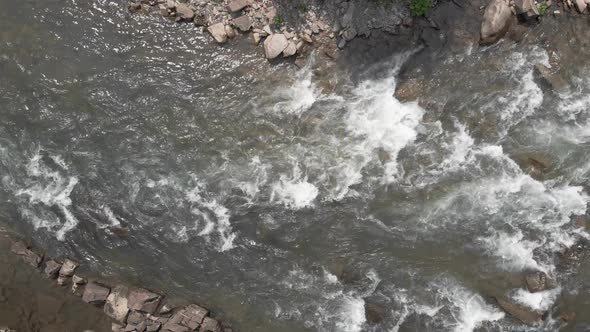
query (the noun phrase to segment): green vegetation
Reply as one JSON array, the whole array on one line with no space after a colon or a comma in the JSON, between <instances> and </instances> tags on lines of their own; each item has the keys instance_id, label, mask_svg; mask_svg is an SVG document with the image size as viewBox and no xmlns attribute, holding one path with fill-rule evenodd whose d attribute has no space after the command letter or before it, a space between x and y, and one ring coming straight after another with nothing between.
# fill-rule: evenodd
<instances>
[{"instance_id":1,"label":"green vegetation","mask_svg":"<svg viewBox=\"0 0 590 332\"><path fill-rule=\"evenodd\" d=\"M308 10L308 8L306 4L300 4L298 7L298 9L302 12L307 12Z\"/></svg>"},{"instance_id":2,"label":"green vegetation","mask_svg":"<svg viewBox=\"0 0 590 332\"><path fill-rule=\"evenodd\" d=\"M274 17L274 21L273 19L275 25L277 26L281 26L283 24L283 20L281 16L278 14Z\"/></svg>"},{"instance_id":3,"label":"green vegetation","mask_svg":"<svg viewBox=\"0 0 590 332\"><path fill-rule=\"evenodd\" d=\"M542 16L546 14L548 9L548 6L546 2L543 2L538 5L539 14Z\"/></svg>"},{"instance_id":4,"label":"green vegetation","mask_svg":"<svg viewBox=\"0 0 590 332\"><path fill-rule=\"evenodd\" d=\"M430 0L410 0L410 10L412 15L415 16L425 16L427 12L432 6L432 1Z\"/></svg>"}]
</instances>

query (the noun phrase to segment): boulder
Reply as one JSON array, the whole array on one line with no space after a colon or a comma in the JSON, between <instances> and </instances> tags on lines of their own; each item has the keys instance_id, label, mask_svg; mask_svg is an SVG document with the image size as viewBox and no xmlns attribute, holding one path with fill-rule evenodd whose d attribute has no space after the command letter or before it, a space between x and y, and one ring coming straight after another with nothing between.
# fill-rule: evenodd
<instances>
[{"instance_id":1,"label":"boulder","mask_svg":"<svg viewBox=\"0 0 590 332\"><path fill-rule=\"evenodd\" d=\"M342 37L347 41L349 41L353 39L357 36L357 32L355 28L353 27L349 27L351 28L347 28L342 34Z\"/></svg>"},{"instance_id":2,"label":"boulder","mask_svg":"<svg viewBox=\"0 0 590 332\"><path fill-rule=\"evenodd\" d=\"M162 298L162 296L145 289L136 289L131 291L128 297L128 305L131 310L135 310L145 312L152 314L155 313L159 306Z\"/></svg>"},{"instance_id":3,"label":"boulder","mask_svg":"<svg viewBox=\"0 0 590 332\"><path fill-rule=\"evenodd\" d=\"M228 37L226 33L225 26L223 23L219 22L209 26L207 30L216 41L218 43L224 43L227 41Z\"/></svg>"},{"instance_id":4,"label":"boulder","mask_svg":"<svg viewBox=\"0 0 590 332\"><path fill-rule=\"evenodd\" d=\"M35 267L39 267L43 257L39 255L34 252L24 243L20 241L16 241L11 246L11 251L22 259L27 263Z\"/></svg>"},{"instance_id":5,"label":"boulder","mask_svg":"<svg viewBox=\"0 0 590 332\"><path fill-rule=\"evenodd\" d=\"M193 22L195 26L206 26L208 22L208 18L206 13L204 12L198 12L193 19Z\"/></svg>"},{"instance_id":6,"label":"boulder","mask_svg":"<svg viewBox=\"0 0 590 332\"><path fill-rule=\"evenodd\" d=\"M233 39L236 35L236 33L234 29L229 25L225 25L224 27L225 31L226 34L229 39Z\"/></svg>"},{"instance_id":7,"label":"boulder","mask_svg":"<svg viewBox=\"0 0 590 332\"><path fill-rule=\"evenodd\" d=\"M511 17L512 13L507 0L491 0L485 10L481 26L480 35L480 44L485 45L493 44L503 37L509 29L511 22Z\"/></svg>"},{"instance_id":8,"label":"boulder","mask_svg":"<svg viewBox=\"0 0 590 332\"><path fill-rule=\"evenodd\" d=\"M86 279L77 275L73 275L72 280L75 285L82 285L86 283Z\"/></svg>"},{"instance_id":9,"label":"boulder","mask_svg":"<svg viewBox=\"0 0 590 332\"><path fill-rule=\"evenodd\" d=\"M57 284L61 286L63 286L67 284L71 278L66 276L59 275L57 279Z\"/></svg>"},{"instance_id":10,"label":"boulder","mask_svg":"<svg viewBox=\"0 0 590 332\"><path fill-rule=\"evenodd\" d=\"M246 32L250 30L252 24L250 18L246 15L242 15L232 20L232 24L238 29L243 32Z\"/></svg>"},{"instance_id":11,"label":"boulder","mask_svg":"<svg viewBox=\"0 0 590 332\"><path fill-rule=\"evenodd\" d=\"M274 59L283 52L288 45L288 41L286 37L282 34L273 34L266 38L263 44L264 46L265 54L267 59Z\"/></svg>"},{"instance_id":12,"label":"boulder","mask_svg":"<svg viewBox=\"0 0 590 332\"><path fill-rule=\"evenodd\" d=\"M90 304L101 305L105 302L110 292L109 288L105 286L95 282L91 282L86 285L82 298L83 301Z\"/></svg>"},{"instance_id":13,"label":"boulder","mask_svg":"<svg viewBox=\"0 0 590 332\"><path fill-rule=\"evenodd\" d=\"M44 270L44 272L48 278L54 279L56 278L62 265L57 262L54 260L49 260L46 264Z\"/></svg>"},{"instance_id":14,"label":"boulder","mask_svg":"<svg viewBox=\"0 0 590 332\"><path fill-rule=\"evenodd\" d=\"M252 1L250 0L232 0L227 6L228 11L232 13L238 12L239 11L248 6L252 4Z\"/></svg>"},{"instance_id":15,"label":"boulder","mask_svg":"<svg viewBox=\"0 0 590 332\"><path fill-rule=\"evenodd\" d=\"M177 4L176 5L176 16L182 20L187 21L191 21L195 17L195 13L194 12L188 5L180 3L179 3Z\"/></svg>"},{"instance_id":16,"label":"boulder","mask_svg":"<svg viewBox=\"0 0 590 332\"><path fill-rule=\"evenodd\" d=\"M252 34L252 38L255 45L258 45L261 39L261 37L259 33L255 32Z\"/></svg>"},{"instance_id":17,"label":"boulder","mask_svg":"<svg viewBox=\"0 0 590 332\"><path fill-rule=\"evenodd\" d=\"M283 51L283 57L289 57L295 55L297 52L297 45L293 42L289 41L287 46Z\"/></svg>"},{"instance_id":18,"label":"boulder","mask_svg":"<svg viewBox=\"0 0 590 332\"><path fill-rule=\"evenodd\" d=\"M580 13L584 13L586 11L587 5L586 1L584 0L574 0L574 5L575 3L576 8Z\"/></svg>"},{"instance_id":19,"label":"boulder","mask_svg":"<svg viewBox=\"0 0 590 332\"><path fill-rule=\"evenodd\" d=\"M543 272L537 271L535 272L529 273L525 275L525 283L529 292L533 293L536 292L542 291L546 289L547 289L547 277L545 273Z\"/></svg>"},{"instance_id":20,"label":"boulder","mask_svg":"<svg viewBox=\"0 0 590 332\"><path fill-rule=\"evenodd\" d=\"M397 85L393 96L401 102L407 102L415 100L422 96L425 86L424 81L420 79L410 78L412 79L400 80Z\"/></svg>"},{"instance_id":21,"label":"boulder","mask_svg":"<svg viewBox=\"0 0 590 332\"><path fill-rule=\"evenodd\" d=\"M106 300L104 308L104 312L110 317L119 322L124 323L126 322L129 311L128 303L127 298L129 291L127 287L121 285L112 289Z\"/></svg>"},{"instance_id":22,"label":"boulder","mask_svg":"<svg viewBox=\"0 0 590 332\"><path fill-rule=\"evenodd\" d=\"M534 1L535 0L514 0L517 17L520 22L529 22L537 19L540 15L539 11Z\"/></svg>"},{"instance_id":23,"label":"boulder","mask_svg":"<svg viewBox=\"0 0 590 332\"><path fill-rule=\"evenodd\" d=\"M535 78L545 87L557 92L563 92L567 90L568 85L566 81L554 70L542 64L538 63L534 67L533 73Z\"/></svg>"},{"instance_id":24,"label":"boulder","mask_svg":"<svg viewBox=\"0 0 590 332\"><path fill-rule=\"evenodd\" d=\"M69 259L66 259L63 264L59 272L60 276L64 276L69 277L73 276L74 273L79 264Z\"/></svg>"},{"instance_id":25,"label":"boulder","mask_svg":"<svg viewBox=\"0 0 590 332\"><path fill-rule=\"evenodd\" d=\"M504 311L526 324L533 324L543 320L546 313L534 310L515 303L513 303L508 300L497 298L497 302Z\"/></svg>"},{"instance_id":26,"label":"boulder","mask_svg":"<svg viewBox=\"0 0 590 332\"><path fill-rule=\"evenodd\" d=\"M191 331L195 330L200 326L204 319L208 314L208 310L205 309L195 304L191 304L173 314L171 318L163 325L163 330L169 329L168 330L181 332L181 331ZM184 328L189 328L186 330Z\"/></svg>"},{"instance_id":27,"label":"boulder","mask_svg":"<svg viewBox=\"0 0 590 332\"><path fill-rule=\"evenodd\" d=\"M147 316L146 314L141 312L135 311L131 311L128 316L127 321L128 324L131 325L138 325L146 320Z\"/></svg>"},{"instance_id":28,"label":"boulder","mask_svg":"<svg viewBox=\"0 0 590 332\"><path fill-rule=\"evenodd\" d=\"M199 332L222 332L222 328L220 323L216 320L212 318L208 317L204 317L203 321L199 329Z\"/></svg>"}]
</instances>

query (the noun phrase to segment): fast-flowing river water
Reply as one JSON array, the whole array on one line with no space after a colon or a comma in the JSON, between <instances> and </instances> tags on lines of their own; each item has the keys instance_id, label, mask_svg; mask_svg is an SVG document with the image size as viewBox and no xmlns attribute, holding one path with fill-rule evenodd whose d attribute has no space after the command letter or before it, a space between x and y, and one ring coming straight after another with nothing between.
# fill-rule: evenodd
<instances>
[{"instance_id":1,"label":"fast-flowing river water","mask_svg":"<svg viewBox=\"0 0 590 332\"><path fill-rule=\"evenodd\" d=\"M548 50L535 46L512 47L508 41L494 50L469 47L448 54L428 79L436 83L424 108L415 102L402 103L393 97L399 69L412 53L393 54L386 60L370 65L353 80L346 70L336 74L336 88L323 90L310 70L298 71L288 64L269 65L245 38L220 47L192 25L175 24L154 16L129 16L123 1L0 1L0 219L56 254L72 256L92 267L95 273L118 276L208 305L241 331L553 331L559 329L584 332L590 325L588 266L560 269L556 253L589 236L571 221L571 215L585 215L589 195L583 190L590 168L588 74L586 64L578 63L568 91L561 94L545 92L533 78L533 63L549 63ZM504 295L535 309L576 309L576 320L568 325L551 317L531 328L506 315L490 296ZM544 270L555 282L554 289L532 294L519 282L523 272ZM531 158L549 168L540 176L532 176L524 169ZM365 306L373 308L384 318L373 325L365 313ZM127 235L116 230L127 226Z\"/></svg>"}]
</instances>

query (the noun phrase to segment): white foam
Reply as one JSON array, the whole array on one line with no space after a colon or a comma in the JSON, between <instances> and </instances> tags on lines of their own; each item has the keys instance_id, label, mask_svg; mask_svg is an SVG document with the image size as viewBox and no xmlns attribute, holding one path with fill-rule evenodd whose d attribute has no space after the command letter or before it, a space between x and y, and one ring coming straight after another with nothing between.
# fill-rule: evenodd
<instances>
[{"instance_id":1,"label":"white foam","mask_svg":"<svg viewBox=\"0 0 590 332\"><path fill-rule=\"evenodd\" d=\"M32 221L38 229L40 227L48 228L54 231L57 239L61 241L65 240L65 235L77 225L78 221L69 209L72 203L70 196L74 188L78 182L78 178L74 176L70 177L63 176L60 172L51 169L42 163L42 158L39 149L36 154L30 159L27 165L27 172L30 177L27 181L27 186L16 191L16 196L27 196L31 205L42 204L48 207L56 206L63 214L64 222L58 224L45 219L36 217ZM65 163L59 156L51 156L57 165L63 168L63 171L67 170Z\"/></svg>"},{"instance_id":2,"label":"white foam","mask_svg":"<svg viewBox=\"0 0 590 332\"><path fill-rule=\"evenodd\" d=\"M517 302L531 309L541 311L545 311L551 308L555 302L561 291L560 287L554 289L548 290L532 293L526 290L522 289L518 289L511 293L511 297Z\"/></svg>"},{"instance_id":3,"label":"white foam","mask_svg":"<svg viewBox=\"0 0 590 332\"><path fill-rule=\"evenodd\" d=\"M121 225L120 221L118 219L114 214L112 210L107 206L103 206L103 211L109 222L111 226L116 227Z\"/></svg>"},{"instance_id":4,"label":"white foam","mask_svg":"<svg viewBox=\"0 0 590 332\"><path fill-rule=\"evenodd\" d=\"M358 173L371 161L376 157L377 150L381 150L388 154L388 161L384 162L383 182L388 183L395 181L399 173L397 158L400 151L415 140L417 135L417 128L422 118L424 111L416 102L401 104L393 95L396 80L392 73L390 77L380 80L370 80L362 82L354 91L355 98L348 106L349 112L346 122L348 130L360 140L354 146L350 147L358 161L355 168Z\"/></svg>"},{"instance_id":5,"label":"white foam","mask_svg":"<svg viewBox=\"0 0 590 332\"><path fill-rule=\"evenodd\" d=\"M279 181L273 184L270 201L275 201L275 200L292 209L300 209L313 206L314 201L320 192L317 187L309 182L307 176L302 173L298 163L294 162L291 176L285 174L281 175Z\"/></svg>"},{"instance_id":6,"label":"white foam","mask_svg":"<svg viewBox=\"0 0 590 332\"><path fill-rule=\"evenodd\" d=\"M230 221L230 214L229 210L215 199L210 199L206 198L201 195L202 190L201 185L197 185L186 194L186 198L195 205L192 210L192 213L202 217L205 222L205 226L203 226L197 235L206 237L208 240L214 229L217 234L218 250L223 252L234 248L233 242L237 235L233 233ZM195 228L198 228L198 222L195 220Z\"/></svg>"},{"instance_id":7,"label":"white foam","mask_svg":"<svg viewBox=\"0 0 590 332\"><path fill-rule=\"evenodd\" d=\"M523 233L518 229L515 233L511 234L501 232L493 234L489 237L480 239L484 244L489 253L500 258L502 266L506 269L520 271L527 268L547 271L548 267L540 264L534 259L534 250L542 245L542 243L524 239Z\"/></svg>"},{"instance_id":8,"label":"white foam","mask_svg":"<svg viewBox=\"0 0 590 332\"><path fill-rule=\"evenodd\" d=\"M294 82L285 88L280 88L275 91L275 97L282 99L274 105L274 109L275 111L289 114L300 115L309 109L316 101L320 93L312 81L312 70L308 68L298 72Z\"/></svg>"}]
</instances>

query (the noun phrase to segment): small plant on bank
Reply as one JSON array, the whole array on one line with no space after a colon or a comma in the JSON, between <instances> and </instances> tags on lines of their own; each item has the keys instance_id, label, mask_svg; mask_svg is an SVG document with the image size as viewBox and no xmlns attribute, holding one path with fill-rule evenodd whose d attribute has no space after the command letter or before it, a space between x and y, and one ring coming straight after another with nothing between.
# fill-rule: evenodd
<instances>
[{"instance_id":1,"label":"small plant on bank","mask_svg":"<svg viewBox=\"0 0 590 332\"><path fill-rule=\"evenodd\" d=\"M425 16L427 12L432 6L432 1L430 0L411 0L410 5L410 10L412 15L415 16Z\"/></svg>"},{"instance_id":2,"label":"small plant on bank","mask_svg":"<svg viewBox=\"0 0 590 332\"><path fill-rule=\"evenodd\" d=\"M544 3L540 3L538 6L539 15L542 16L546 14L548 9L548 6L546 2L542 2Z\"/></svg>"},{"instance_id":3,"label":"small plant on bank","mask_svg":"<svg viewBox=\"0 0 590 332\"><path fill-rule=\"evenodd\" d=\"M281 26L283 24L283 20L281 16L278 13L274 18L274 20L273 21L276 26Z\"/></svg>"}]
</instances>

